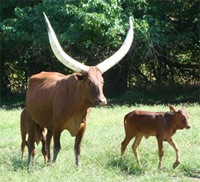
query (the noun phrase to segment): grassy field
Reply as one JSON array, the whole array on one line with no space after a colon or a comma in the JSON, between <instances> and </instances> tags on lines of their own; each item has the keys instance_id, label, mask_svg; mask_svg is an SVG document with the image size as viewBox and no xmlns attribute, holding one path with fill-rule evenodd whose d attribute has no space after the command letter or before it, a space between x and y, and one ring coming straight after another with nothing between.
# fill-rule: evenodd
<instances>
[{"instance_id":1,"label":"grassy field","mask_svg":"<svg viewBox=\"0 0 200 182\"><path fill-rule=\"evenodd\" d=\"M158 159L157 142L155 136L148 139L143 139L139 148L139 152L143 168L138 166L132 152L131 146L133 141L128 145L125 155L120 158L120 147L125 135L124 133L123 118L125 114L133 110L138 109L156 111L169 111L168 106L164 105L149 106L145 105L125 106L104 107L100 108L93 108L87 124L87 129L82 143L81 160L81 168L76 168L73 148L74 146L74 140L67 131L62 132L61 141L62 148L55 164L48 165L44 165L43 158L41 151L41 143L36 147L37 151L36 158L36 164L29 168L26 163L22 166L21 159L21 153L20 149L21 139L19 125L19 119L22 109L8 110L0 109L0 181L39 181L80 182L85 181L89 182L122 181L167 181L200 181L200 105L196 104L187 105L187 110L190 116L191 129L187 130L179 130L173 137L177 144L180 150L181 164L174 170L172 166L175 159L175 151L168 143L164 143L163 170L157 171ZM180 109L182 105L177 105L176 108ZM27 160L27 149L26 151L26 162Z\"/></svg>"}]
</instances>

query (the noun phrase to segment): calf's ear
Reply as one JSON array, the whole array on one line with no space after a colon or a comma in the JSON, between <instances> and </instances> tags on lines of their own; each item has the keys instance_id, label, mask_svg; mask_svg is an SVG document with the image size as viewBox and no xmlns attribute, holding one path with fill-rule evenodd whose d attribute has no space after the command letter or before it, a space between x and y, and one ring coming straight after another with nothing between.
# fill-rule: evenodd
<instances>
[{"instance_id":1,"label":"calf's ear","mask_svg":"<svg viewBox=\"0 0 200 182\"><path fill-rule=\"evenodd\" d=\"M182 109L186 109L186 104L184 103L182 107L184 108Z\"/></svg>"},{"instance_id":2,"label":"calf's ear","mask_svg":"<svg viewBox=\"0 0 200 182\"><path fill-rule=\"evenodd\" d=\"M172 114L173 114L177 112L176 108L175 110L174 107L170 105L169 107L171 115Z\"/></svg>"}]
</instances>

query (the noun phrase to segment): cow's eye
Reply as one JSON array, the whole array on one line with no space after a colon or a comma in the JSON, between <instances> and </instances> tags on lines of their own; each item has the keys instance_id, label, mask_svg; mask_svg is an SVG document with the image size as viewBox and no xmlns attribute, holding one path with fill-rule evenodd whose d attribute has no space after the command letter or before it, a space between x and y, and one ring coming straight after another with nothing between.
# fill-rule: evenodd
<instances>
[{"instance_id":1,"label":"cow's eye","mask_svg":"<svg viewBox=\"0 0 200 182\"><path fill-rule=\"evenodd\" d=\"M90 86L94 85L93 84L89 79L87 84Z\"/></svg>"}]
</instances>

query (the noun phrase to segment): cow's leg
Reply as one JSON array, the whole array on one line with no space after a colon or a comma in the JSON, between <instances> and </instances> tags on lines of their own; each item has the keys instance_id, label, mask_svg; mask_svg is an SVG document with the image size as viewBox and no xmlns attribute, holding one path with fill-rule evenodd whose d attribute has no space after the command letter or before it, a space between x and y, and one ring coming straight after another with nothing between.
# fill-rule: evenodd
<instances>
[{"instance_id":1,"label":"cow's leg","mask_svg":"<svg viewBox=\"0 0 200 182\"><path fill-rule=\"evenodd\" d=\"M86 122L83 123L82 122L79 130L76 136L75 141L74 149L75 155L76 165L79 166L80 166L80 161L79 157L80 159L81 145L82 139L86 129Z\"/></svg>"},{"instance_id":2,"label":"cow's leg","mask_svg":"<svg viewBox=\"0 0 200 182\"><path fill-rule=\"evenodd\" d=\"M28 143L27 141L28 145L28 163L31 164L31 162L35 163L35 159L36 151L34 143L34 136L31 134L29 134L28 137Z\"/></svg>"},{"instance_id":3,"label":"cow's leg","mask_svg":"<svg viewBox=\"0 0 200 182\"><path fill-rule=\"evenodd\" d=\"M159 153L158 151L159 155L159 162L158 169L161 169L162 168L162 164L163 150L163 137L157 136L155 137L157 137L158 147Z\"/></svg>"},{"instance_id":4,"label":"cow's leg","mask_svg":"<svg viewBox=\"0 0 200 182\"><path fill-rule=\"evenodd\" d=\"M126 135L124 140L121 144L121 155L123 155L126 149L126 148L130 141L134 136L132 136Z\"/></svg>"},{"instance_id":5,"label":"cow's leg","mask_svg":"<svg viewBox=\"0 0 200 182\"><path fill-rule=\"evenodd\" d=\"M137 136L136 135L135 140L132 146L132 147L135 157L136 158L139 165L141 166L140 160L138 152L138 147L141 141L143 136Z\"/></svg>"},{"instance_id":6,"label":"cow's leg","mask_svg":"<svg viewBox=\"0 0 200 182\"><path fill-rule=\"evenodd\" d=\"M177 145L171 137L168 141L169 144L175 149L176 153L176 160L174 164L173 163L173 168L176 168L180 163L179 150L177 146Z\"/></svg>"},{"instance_id":7,"label":"cow's leg","mask_svg":"<svg viewBox=\"0 0 200 182\"><path fill-rule=\"evenodd\" d=\"M51 162L51 142L53 131L52 130L48 130L46 138L46 148L47 150L48 162Z\"/></svg>"},{"instance_id":8,"label":"cow's leg","mask_svg":"<svg viewBox=\"0 0 200 182\"><path fill-rule=\"evenodd\" d=\"M54 146L53 155L53 162L56 162L56 159L59 152L61 148L60 142L60 138L62 130L59 128L55 128L53 131Z\"/></svg>"},{"instance_id":9,"label":"cow's leg","mask_svg":"<svg viewBox=\"0 0 200 182\"><path fill-rule=\"evenodd\" d=\"M26 132L21 131L22 143L21 144L22 158L22 164L24 162L24 158L26 145Z\"/></svg>"},{"instance_id":10,"label":"cow's leg","mask_svg":"<svg viewBox=\"0 0 200 182\"><path fill-rule=\"evenodd\" d=\"M34 159L36 152L34 142L35 142L34 138L35 140L35 136L36 124L31 118L28 113L27 115L26 113L26 120L29 124L28 125L28 143L27 141L28 147L28 162L30 165L32 161L33 163L35 162Z\"/></svg>"},{"instance_id":11,"label":"cow's leg","mask_svg":"<svg viewBox=\"0 0 200 182\"><path fill-rule=\"evenodd\" d=\"M42 132L42 149L41 150L44 157L44 162L47 163L47 156L46 143L46 135L44 129Z\"/></svg>"}]
</instances>

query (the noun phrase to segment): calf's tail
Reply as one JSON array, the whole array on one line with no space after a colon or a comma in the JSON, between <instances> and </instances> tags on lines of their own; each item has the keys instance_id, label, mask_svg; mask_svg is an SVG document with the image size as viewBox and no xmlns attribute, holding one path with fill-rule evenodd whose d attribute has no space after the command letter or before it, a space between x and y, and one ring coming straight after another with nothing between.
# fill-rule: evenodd
<instances>
[{"instance_id":1,"label":"calf's tail","mask_svg":"<svg viewBox=\"0 0 200 182\"><path fill-rule=\"evenodd\" d=\"M124 116L124 123L125 133L127 130L127 121L129 116L133 114L134 111L130 112Z\"/></svg>"}]
</instances>

